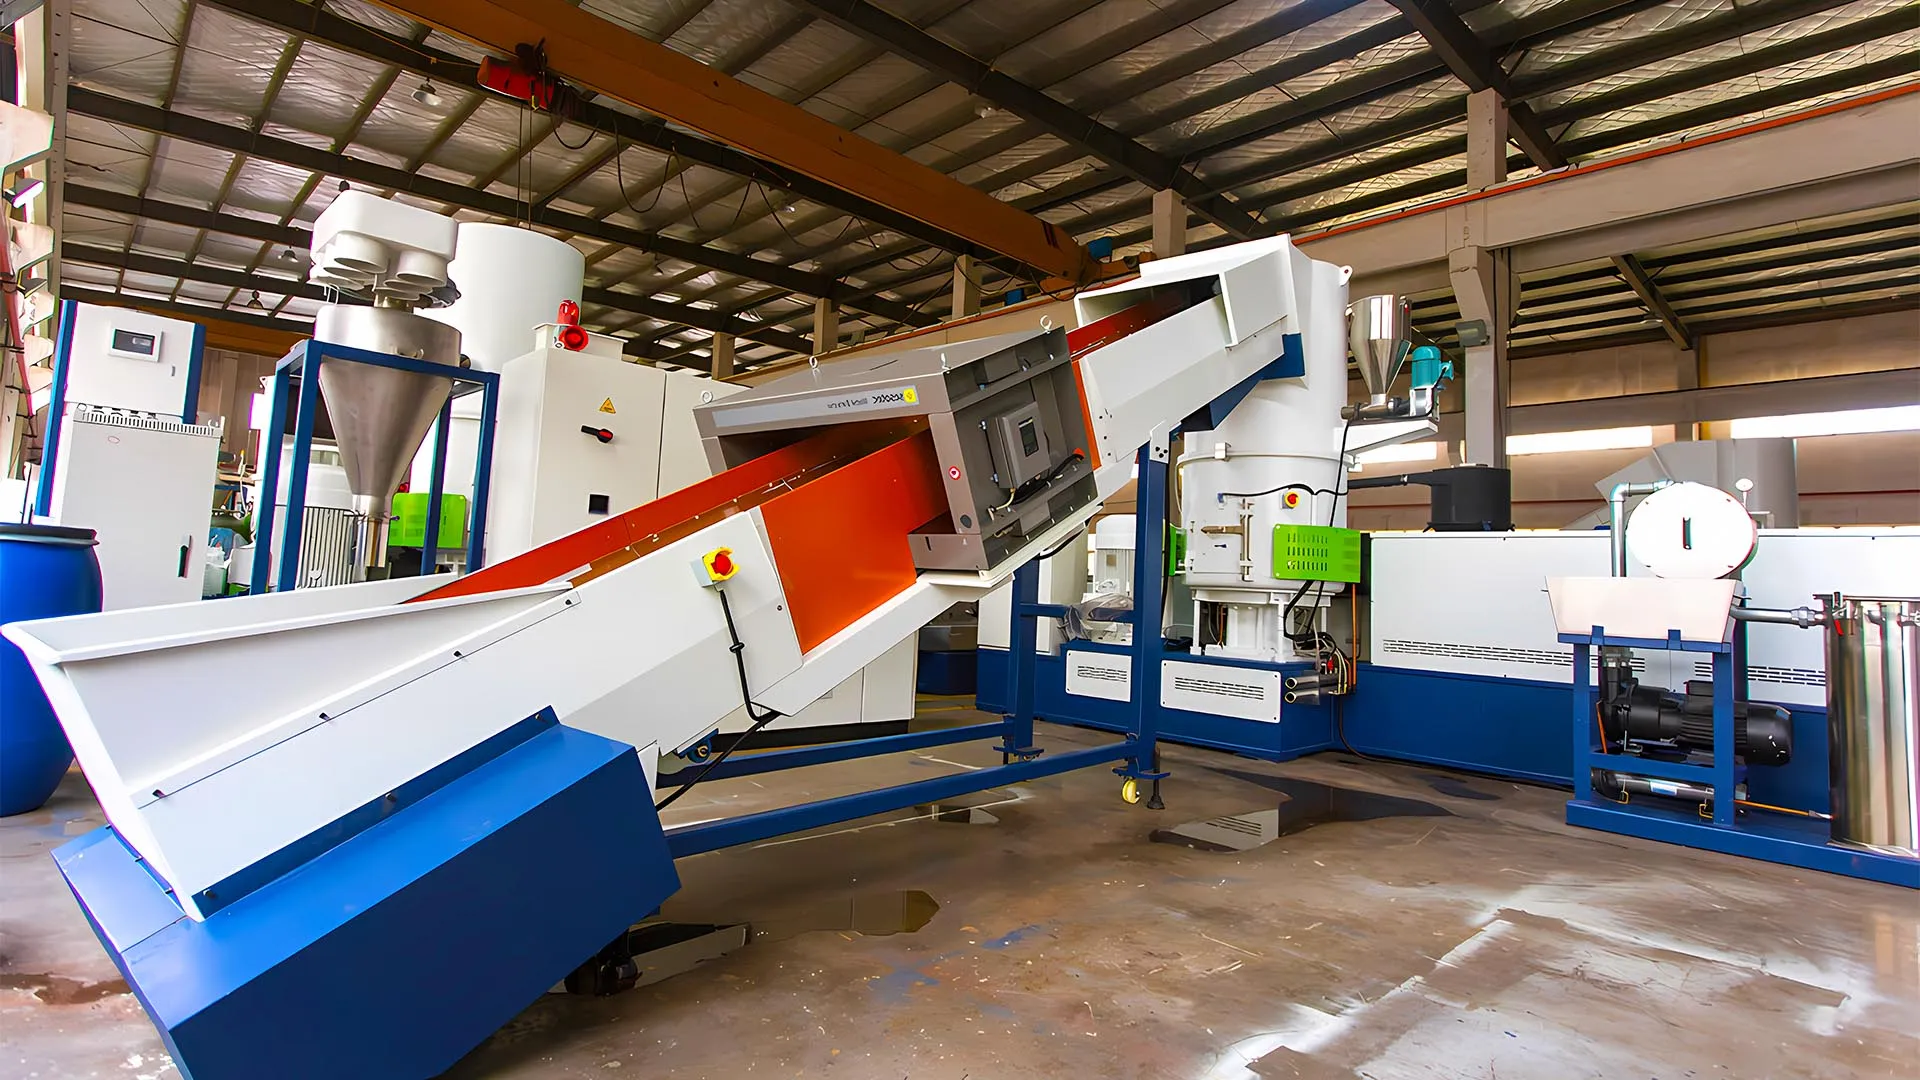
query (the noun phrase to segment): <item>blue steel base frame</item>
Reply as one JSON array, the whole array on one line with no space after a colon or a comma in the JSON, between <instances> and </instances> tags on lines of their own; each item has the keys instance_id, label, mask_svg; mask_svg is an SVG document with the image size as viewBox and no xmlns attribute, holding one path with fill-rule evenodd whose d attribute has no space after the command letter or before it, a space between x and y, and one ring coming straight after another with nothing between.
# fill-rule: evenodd
<instances>
[{"instance_id":1,"label":"blue steel base frame","mask_svg":"<svg viewBox=\"0 0 1920 1080\"><path fill-rule=\"evenodd\" d=\"M296 588L308 471L319 393L318 373L324 362L361 363L453 379L454 388L435 425L433 461L421 564L423 574L430 572L438 556L439 521L453 399L476 392L483 394L466 567L469 573L484 566L484 538L499 393L499 374L311 340L298 343L277 365L272 384L269 424L262 441L262 492L255 523L256 546L248 589L255 594ZM284 546L293 556L284 558L277 579L271 582L281 449L286 432L287 411L296 378L294 441L288 484Z\"/></svg>"},{"instance_id":2,"label":"blue steel base frame","mask_svg":"<svg viewBox=\"0 0 1920 1080\"><path fill-rule=\"evenodd\" d=\"M646 790L645 776L631 746L563 726L545 711L473 750L434 790L414 793L366 828L327 828L294 845L303 859L199 922L187 917L164 884L109 826L57 849L55 860L84 912L188 1080L416 1080L441 1073L679 888L679 880Z\"/></svg>"},{"instance_id":3,"label":"blue steel base frame","mask_svg":"<svg viewBox=\"0 0 1920 1080\"><path fill-rule=\"evenodd\" d=\"M1575 797L1567 804L1566 821L1582 827L1920 889L1920 861L1830 844L1827 824L1818 820L1742 811L1736 800L1736 786L1744 779L1745 767L1735 761L1734 702L1745 690L1736 686L1736 648L1735 643L1686 641L1673 631L1666 640L1607 636L1600 626L1587 635L1561 634L1559 640L1574 647L1572 709ZM1590 680L1592 649L1609 645L1641 649L1671 649L1712 655L1714 753L1711 766L1658 761L1596 748L1598 692ZM1648 802L1617 802L1594 794L1591 777L1594 768L1712 786L1715 796L1710 820L1697 810L1671 808Z\"/></svg>"}]
</instances>

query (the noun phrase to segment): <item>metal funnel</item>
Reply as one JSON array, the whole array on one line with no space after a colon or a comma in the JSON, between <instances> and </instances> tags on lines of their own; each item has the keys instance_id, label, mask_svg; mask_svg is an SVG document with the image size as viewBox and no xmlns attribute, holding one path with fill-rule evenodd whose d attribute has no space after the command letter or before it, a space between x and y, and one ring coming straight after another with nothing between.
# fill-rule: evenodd
<instances>
[{"instance_id":1,"label":"metal funnel","mask_svg":"<svg viewBox=\"0 0 1920 1080\"><path fill-rule=\"evenodd\" d=\"M1350 346L1369 394L1377 400L1385 396L1399 368L1411 349L1410 330L1410 306L1404 297L1393 294L1379 294L1363 297L1352 302L1348 307Z\"/></svg>"},{"instance_id":2,"label":"metal funnel","mask_svg":"<svg viewBox=\"0 0 1920 1080\"><path fill-rule=\"evenodd\" d=\"M366 528L360 554L365 566L385 565L385 524L390 515L390 497L409 471L414 456L452 390L452 379L337 359L321 363L318 379L357 512L365 516ZM315 339L367 350L457 366L461 352L458 330L399 308L324 306L315 320Z\"/></svg>"}]
</instances>

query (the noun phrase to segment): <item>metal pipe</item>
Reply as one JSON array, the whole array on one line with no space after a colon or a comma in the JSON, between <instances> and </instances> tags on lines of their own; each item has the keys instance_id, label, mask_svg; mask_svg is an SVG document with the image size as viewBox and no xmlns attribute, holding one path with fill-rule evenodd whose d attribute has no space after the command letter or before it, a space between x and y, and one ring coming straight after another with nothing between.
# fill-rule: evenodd
<instances>
[{"instance_id":1,"label":"metal pipe","mask_svg":"<svg viewBox=\"0 0 1920 1080\"><path fill-rule=\"evenodd\" d=\"M1304 705L1317 704L1321 697L1321 689L1316 688L1304 690L1288 690L1283 692L1283 703L1288 704L1297 704Z\"/></svg>"},{"instance_id":2,"label":"metal pipe","mask_svg":"<svg viewBox=\"0 0 1920 1080\"><path fill-rule=\"evenodd\" d=\"M1672 480L1660 480L1651 482L1631 483L1622 483L1615 486L1609 496L1610 576L1627 577L1627 554L1624 531L1625 503L1627 498L1637 495L1647 495L1671 485Z\"/></svg>"},{"instance_id":3,"label":"metal pipe","mask_svg":"<svg viewBox=\"0 0 1920 1080\"><path fill-rule=\"evenodd\" d=\"M1736 621L1793 625L1803 629L1825 624L1828 620L1827 613L1804 607L1789 609L1775 609L1744 607L1733 607L1730 614Z\"/></svg>"},{"instance_id":4,"label":"metal pipe","mask_svg":"<svg viewBox=\"0 0 1920 1080\"><path fill-rule=\"evenodd\" d=\"M1305 690L1314 689L1333 684L1338 683L1338 676L1332 672L1317 672L1309 674L1285 678L1284 683L1285 690Z\"/></svg>"}]
</instances>

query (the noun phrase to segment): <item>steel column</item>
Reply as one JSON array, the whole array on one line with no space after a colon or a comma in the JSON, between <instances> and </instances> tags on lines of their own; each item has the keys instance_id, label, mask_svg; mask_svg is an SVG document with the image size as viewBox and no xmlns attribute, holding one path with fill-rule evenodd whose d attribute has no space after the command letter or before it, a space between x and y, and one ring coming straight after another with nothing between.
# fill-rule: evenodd
<instances>
[{"instance_id":1,"label":"steel column","mask_svg":"<svg viewBox=\"0 0 1920 1080\"><path fill-rule=\"evenodd\" d=\"M452 396L441 407L435 429L429 495L419 568L421 576L431 574L437 562L439 546L438 540L441 521L441 501L444 489L444 477L452 414Z\"/></svg>"}]
</instances>

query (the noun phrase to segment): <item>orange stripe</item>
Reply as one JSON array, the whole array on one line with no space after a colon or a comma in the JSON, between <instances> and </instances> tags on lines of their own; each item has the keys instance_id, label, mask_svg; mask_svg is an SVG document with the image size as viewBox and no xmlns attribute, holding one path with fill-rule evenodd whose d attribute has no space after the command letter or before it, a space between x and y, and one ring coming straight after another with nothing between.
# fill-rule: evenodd
<instances>
[{"instance_id":1,"label":"orange stripe","mask_svg":"<svg viewBox=\"0 0 1920 1080\"><path fill-rule=\"evenodd\" d=\"M874 610L912 584L917 574L909 545L908 534L937 521L942 528L949 512L932 436L924 430L763 504L760 510L801 650L806 652Z\"/></svg>"},{"instance_id":2,"label":"orange stripe","mask_svg":"<svg viewBox=\"0 0 1920 1080\"><path fill-rule=\"evenodd\" d=\"M808 438L575 533L460 578L420 596L414 600L441 599L544 584L572 575L576 585L734 514L747 510L819 475L847 465L872 450L924 429L923 419L870 421L826 428ZM592 570L576 575L583 566Z\"/></svg>"}]
</instances>

